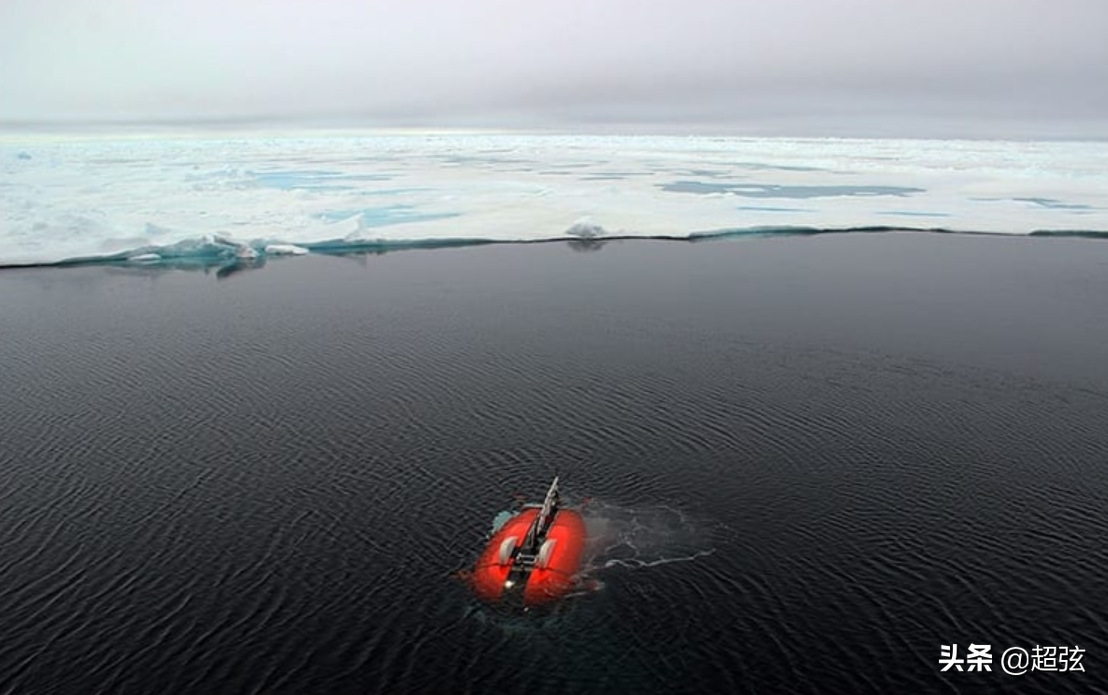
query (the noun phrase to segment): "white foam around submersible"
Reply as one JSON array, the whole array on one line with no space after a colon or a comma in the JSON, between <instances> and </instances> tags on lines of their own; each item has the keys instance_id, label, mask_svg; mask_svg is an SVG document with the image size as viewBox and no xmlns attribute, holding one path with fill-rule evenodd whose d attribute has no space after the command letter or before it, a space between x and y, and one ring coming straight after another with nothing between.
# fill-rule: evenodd
<instances>
[{"instance_id":1,"label":"white foam around submersible","mask_svg":"<svg viewBox=\"0 0 1108 695\"><path fill-rule=\"evenodd\" d=\"M505 134L341 135L307 133L277 137L0 137L0 265L43 263L119 254L153 260L148 254L182 256L211 238L227 244L234 256L248 247L260 252L296 254L315 244L425 243L436 240L540 240L574 236L675 236L767 226L798 226L829 229L871 226L927 228L1018 234L1039 230L1108 230L1108 143L562 136Z\"/></svg>"}]
</instances>

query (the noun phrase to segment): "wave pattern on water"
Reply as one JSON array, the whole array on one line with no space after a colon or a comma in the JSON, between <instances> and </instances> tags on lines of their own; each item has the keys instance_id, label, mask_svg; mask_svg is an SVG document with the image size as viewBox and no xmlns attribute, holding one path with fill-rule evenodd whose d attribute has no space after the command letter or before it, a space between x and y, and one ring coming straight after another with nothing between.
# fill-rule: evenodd
<instances>
[{"instance_id":1,"label":"wave pattern on water","mask_svg":"<svg viewBox=\"0 0 1108 695\"><path fill-rule=\"evenodd\" d=\"M937 666L938 645L982 639L994 644L1080 644L1092 657L1107 650L1103 596L1108 400L1101 245L1072 242L1028 245L922 235L832 237L819 245L784 239L721 247L628 245L588 258L538 246L387 256L369 271L320 257L223 286L95 269L0 274L3 382L0 392L0 692L437 692L935 692L951 686L991 691L1004 674L945 681ZM586 574L604 585L543 616L506 616L481 605L449 574L476 559L493 515L515 494L538 495L555 470L563 475L567 499L584 501L593 540ZM1103 686L1103 676L1091 671L1022 682L1030 692L1081 692Z\"/></svg>"}]
</instances>

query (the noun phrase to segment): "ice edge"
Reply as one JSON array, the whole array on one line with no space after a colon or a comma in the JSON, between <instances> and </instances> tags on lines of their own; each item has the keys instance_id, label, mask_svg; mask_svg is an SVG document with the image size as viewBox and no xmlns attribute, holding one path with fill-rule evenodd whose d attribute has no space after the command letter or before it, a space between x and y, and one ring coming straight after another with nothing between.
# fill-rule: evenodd
<instances>
[{"instance_id":1,"label":"ice edge","mask_svg":"<svg viewBox=\"0 0 1108 695\"><path fill-rule=\"evenodd\" d=\"M663 241L692 243L740 238L765 238L868 233L923 233L1001 237L1072 238L1108 240L1108 230L1058 229L1035 230L1020 234L949 229L940 227L870 226L831 228L785 225L710 230L658 235L613 234L592 236L564 235L545 238L512 240L471 237L424 239L333 240L295 244L268 239L240 242L216 236L191 239L165 246L146 246L111 254L65 258L57 260L20 263L0 263L0 269L102 265L157 266L196 265L215 266L297 255L353 255L406 250L450 248L493 245L517 245L573 242L579 244L599 245L611 241Z\"/></svg>"}]
</instances>

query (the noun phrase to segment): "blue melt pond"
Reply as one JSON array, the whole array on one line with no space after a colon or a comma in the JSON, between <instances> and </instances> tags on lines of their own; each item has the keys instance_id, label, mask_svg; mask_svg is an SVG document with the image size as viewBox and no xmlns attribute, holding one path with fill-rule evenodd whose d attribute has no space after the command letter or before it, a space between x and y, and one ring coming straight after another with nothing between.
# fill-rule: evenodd
<instances>
[{"instance_id":1,"label":"blue melt pond","mask_svg":"<svg viewBox=\"0 0 1108 695\"><path fill-rule=\"evenodd\" d=\"M662 189L668 192L691 193L702 195L724 193L753 198L782 198L803 199L825 197L856 196L884 196L905 197L912 194L925 192L925 189L912 187L869 185L789 185L742 183L723 183L682 180L660 185Z\"/></svg>"},{"instance_id":2,"label":"blue melt pond","mask_svg":"<svg viewBox=\"0 0 1108 695\"><path fill-rule=\"evenodd\" d=\"M1084 211L1093 209L1091 205L1068 203L1056 199L1039 197L1018 197L1012 199L1012 201L1030 203L1045 208L1067 210L1077 210Z\"/></svg>"},{"instance_id":3,"label":"blue melt pond","mask_svg":"<svg viewBox=\"0 0 1108 695\"><path fill-rule=\"evenodd\" d=\"M356 218L363 227L379 227L403 223L429 221L458 217L461 213L436 213L418 212L414 207L406 205L399 205L353 210L334 210L320 213L316 216L329 222L338 222Z\"/></svg>"},{"instance_id":4,"label":"blue melt pond","mask_svg":"<svg viewBox=\"0 0 1108 695\"><path fill-rule=\"evenodd\" d=\"M736 209L745 211L768 212L782 213L803 212L815 212L815 210L803 208L784 207L764 206L737 206Z\"/></svg>"},{"instance_id":5,"label":"blue melt pond","mask_svg":"<svg viewBox=\"0 0 1108 695\"><path fill-rule=\"evenodd\" d=\"M280 170L278 171L251 172L260 186L285 190L349 190L353 188L350 182L365 181L382 181L391 180L389 176L381 174L346 174L337 171L319 170Z\"/></svg>"},{"instance_id":6,"label":"blue melt pond","mask_svg":"<svg viewBox=\"0 0 1108 695\"><path fill-rule=\"evenodd\" d=\"M910 211L880 211L876 213L882 215L917 217L943 218L952 216L948 213L938 212Z\"/></svg>"}]
</instances>

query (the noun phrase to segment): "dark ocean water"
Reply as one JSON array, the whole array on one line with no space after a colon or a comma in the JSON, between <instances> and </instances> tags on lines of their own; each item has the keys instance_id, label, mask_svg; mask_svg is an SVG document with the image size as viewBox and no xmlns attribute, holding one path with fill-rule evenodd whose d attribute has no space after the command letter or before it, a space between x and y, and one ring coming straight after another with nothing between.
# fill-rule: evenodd
<instances>
[{"instance_id":1,"label":"dark ocean water","mask_svg":"<svg viewBox=\"0 0 1108 695\"><path fill-rule=\"evenodd\" d=\"M412 251L375 256L290 259L236 274L101 268L0 271L0 693L711 693L1108 692L1108 245L1104 242L911 234L858 235L688 243L618 242L584 252L562 244ZM601 585L545 615L506 615L479 605L450 574L475 560L492 518L518 494L539 497L556 471L570 500L584 502L592 533L587 575ZM1000 651L1037 645L1081 646L1085 673L1001 672ZM940 673L940 646L992 644L992 673Z\"/></svg>"}]
</instances>

